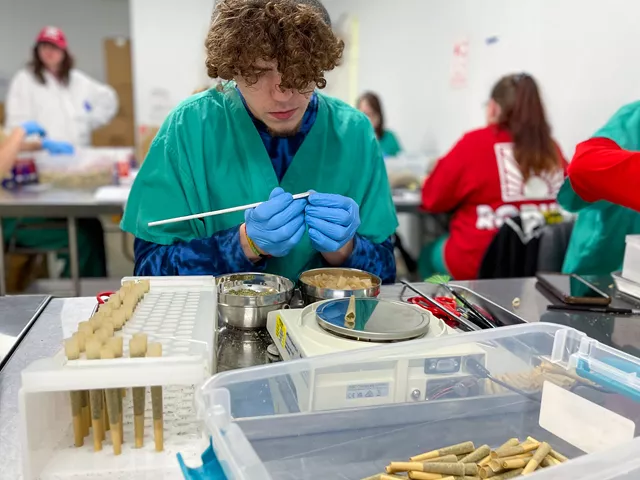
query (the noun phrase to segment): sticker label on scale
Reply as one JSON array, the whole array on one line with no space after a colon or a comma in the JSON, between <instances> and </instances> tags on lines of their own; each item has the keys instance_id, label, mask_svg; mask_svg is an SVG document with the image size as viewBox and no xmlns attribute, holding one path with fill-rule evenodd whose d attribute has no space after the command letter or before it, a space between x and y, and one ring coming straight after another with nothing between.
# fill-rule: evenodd
<instances>
[{"instance_id":1,"label":"sticker label on scale","mask_svg":"<svg viewBox=\"0 0 640 480\"><path fill-rule=\"evenodd\" d=\"M286 344L287 334L286 326L284 324L280 315L277 315L276 320L276 324L275 333L277 337L281 344L282 348L285 348Z\"/></svg>"},{"instance_id":2,"label":"sticker label on scale","mask_svg":"<svg viewBox=\"0 0 640 480\"><path fill-rule=\"evenodd\" d=\"M346 400L368 398L387 397L389 394L389 383L375 383L371 384L350 385L347 387Z\"/></svg>"},{"instance_id":3,"label":"sticker label on scale","mask_svg":"<svg viewBox=\"0 0 640 480\"><path fill-rule=\"evenodd\" d=\"M611 448L630 441L634 439L635 425L633 421L562 388L548 381L544 381L539 420L540 426L565 441L589 454Z\"/></svg>"},{"instance_id":4,"label":"sticker label on scale","mask_svg":"<svg viewBox=\"0 0 640 480\"><path fill-rule=\"evenodd\" d=\"M276 318L276 324L275 333L277 338L280 342L283 349L285 349L288 354L290 359L296 359L303 358L290 336L287 335L287 330L282 319L279 314Z\"/></svg>"}]
</instances>

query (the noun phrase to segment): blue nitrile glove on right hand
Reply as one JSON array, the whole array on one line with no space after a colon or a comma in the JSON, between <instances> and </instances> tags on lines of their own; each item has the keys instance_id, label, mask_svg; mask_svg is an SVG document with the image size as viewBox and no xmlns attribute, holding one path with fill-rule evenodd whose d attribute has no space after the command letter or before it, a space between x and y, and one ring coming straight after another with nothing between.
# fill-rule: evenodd
<instances>
[{"instance_id":1,"label":"blue nitrile glove on right hand","mask_svg":"<svg viewBox=\"0 0 640 480\"><path fill-rule=\"evenodd\" d=\"M268 201L255 208L245 212L246 233L259 249L269 255L276 257L284 257L299 243L305 232L305 220L304 213L307 202L307 198L295 200L291 194L278 187L273 190Z\"/></svg>"},{"instance_id":2,"label":"blue nitrile glove on right hand","mask_svg":"<svg viewBox=\"0 0 640 480\"><path fill-rule=\"evenodd\" d=\"M37 135L44 137L46 134L44 128L38 123L34 121L25 121L20 127L26 132L26 136Z\"/></svg>"},{"instance_id":3,"label":"blue nitrile glove on right hand","mask_svg":"<svg viewBox=\"0 0 640 480\"><path fill-rule=\"evenodd\" d=\"M57 141L49 139L44 139L41 143L43 149L47 151L53 155L62 155L66 154L69 155L74 153L74 149L73 145L67 142Z\"/></svg>"},{"instance_id":4,"label":"blue nitrile glove on right hand","mask_svg":"<svg viewBox=\"0 0 640 480\"><path fill-rule=\"evenodd\" d=\"M305 213L306 222L309 228L309 236L315 249L319 252L336 252L346 245L355 235L360 225L359 206L353 199L344 196L333 194L325 194L312 192L309 198Z\"/></svg>"}]
</instances>

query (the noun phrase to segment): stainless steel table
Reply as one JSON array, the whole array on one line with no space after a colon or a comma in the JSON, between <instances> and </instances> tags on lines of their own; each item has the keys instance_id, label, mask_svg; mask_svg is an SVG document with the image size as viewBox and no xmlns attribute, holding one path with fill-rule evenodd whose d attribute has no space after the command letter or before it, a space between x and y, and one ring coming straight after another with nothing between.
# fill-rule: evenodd
<instances>
[{"instance_id":1,"label":"stainless steel table","mask_svg":"<svg viewBox=\"0 0 640 480\"><path fill-rule=\"evenodd\" d=\"M21 370L35 360L53 355L61 346L63 336L60 318L67 316L69 311L84 318L90 314L95 304L95 299L91 298L53 299L43 311L0 373L0 465L0 479L16 479L20 470L20 442L18 432L18 394ZM583 331L594 339L640 357L640 322L637 317L567 312L548 312L546 308L553 300L543 291L537 289L535 279L510 279L506 280L486 280L456 283L469 288L518 315L528 322L544 321L566 325ZM265 364L270 360L266 349L271 342L267 332L242 332L225 328L218 336L216 352L219 371ZM388 299L403 300L415 295L400 285L383 287L381 296ZM427 284L415 284L427 294L432 294L437 287ZM614 306L629 305L624 299L614 298ZM517 309L511 304L516 296L522 301ZM600 288L607 289L611 285L599 284ZM609 288L610 294L615 295L614 291Z\"/></svg>"},{"instance_id":2,"label":"stainless steel table","mask_svg":"<svg viewBox=\"0 0 640 480\"><path fill-rule=\"evenodd\" d=\"M67 222L69 245L70 270L76 296L80 296L80 284L76 219L81 218L90 218L104 215L121 214L123 210L123 204L119 202L99 202L95 200L93 192L85 191L66 191L52 189L43 191L20 191L14 192L0 191L0 238L3 238L2 223L2 218L64 218ZM0 248L0 296L6 295L6 288L4 248Z\"/></svg>"}]
</instances>

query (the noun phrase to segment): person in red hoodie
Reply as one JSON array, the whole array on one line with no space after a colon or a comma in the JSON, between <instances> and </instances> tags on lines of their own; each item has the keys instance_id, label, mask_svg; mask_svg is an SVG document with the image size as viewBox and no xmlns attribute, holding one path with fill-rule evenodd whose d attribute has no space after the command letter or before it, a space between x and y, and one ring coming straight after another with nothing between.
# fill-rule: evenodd
<instances>
[{"instance_id":1,"label":"person in red hoodie","mask_svg":"<svg viewBox=\"0 0 640 480\"><path fill-rule=\"evenodd\" d=\"M553 139L536 82L532 76L524 73L504 76L494 87L487 105L487 127L469 132L463 136L448 154L439 161L423 187L422 200L424 209L433 213L453 212L449 235L424 248L420 260L421 274L426 277L436 273L447 273L457 280L473 279L477 277L484 254L506 218L534 209L544 212L558 210L556 196L564 180L567 163Z\"/></svg>"}]
</instances>

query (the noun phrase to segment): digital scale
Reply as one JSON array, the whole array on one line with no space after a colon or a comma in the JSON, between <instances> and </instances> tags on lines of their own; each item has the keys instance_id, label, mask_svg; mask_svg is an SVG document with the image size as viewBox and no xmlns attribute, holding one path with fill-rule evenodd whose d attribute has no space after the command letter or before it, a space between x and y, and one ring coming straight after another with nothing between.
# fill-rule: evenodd
<instances>
[{"instance_id":1,"label":"digital scale","mask_svg":"<svg viewBox=\"0 0 640 480\"><path fill-rule=\"evenodd\" d=\"M364 369L361 363L351 369L347 364L337 370L323 371L316 369L291 376L298 408L302 411L371 406L389 403L412 402L429 400L447 390L447 398L472 396L481 393L485 381L476 378L466 367L466 361L471 358L485 366L485 349L475 343L424 352L424 356L416 357L415 352L406 358L402 355L374 359ZM358 298L355 302L355 323L345 322L350 298L318 302L300 310L288 309L268 313L267 329L283 360L292 360L373 347L385 344L428 338L436 338L458 333L428 311L406 303L370 298ZM285 407L290 412L291 405Z\"/></svg>"}]
</instances>

